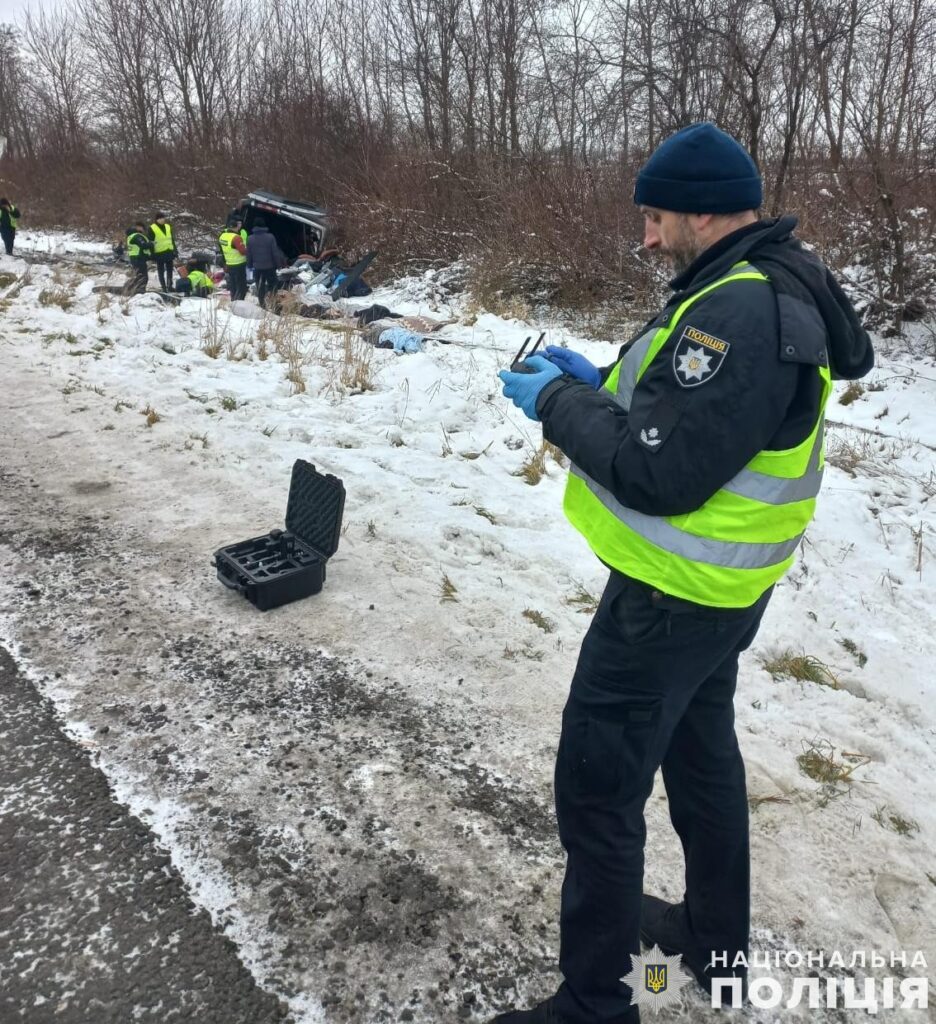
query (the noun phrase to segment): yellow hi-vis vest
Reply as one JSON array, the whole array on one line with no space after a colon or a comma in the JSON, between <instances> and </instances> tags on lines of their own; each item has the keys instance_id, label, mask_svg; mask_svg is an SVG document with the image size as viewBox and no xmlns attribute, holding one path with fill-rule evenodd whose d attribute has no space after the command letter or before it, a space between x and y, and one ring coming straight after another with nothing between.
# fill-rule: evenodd
<instances>
[{"instance_id":1,"label":"yellow hi-vis vest","mask_svg":"<svg viewBox=\"0 0 936 1024\"><path fill-rule=\"evenodd\" d=\"M126 242L126 249L128 258L133 259L137 258L145 254L138 240L144 238L141 232L133 231L127 235Z\"/></svg>"},{"instance_id":2,"label":"yellow hi-vis vest","mask_svg":"<svg viewBox=\"0 0 936 1024\"><path fill-rule=\"evenodd\" d=\"M808 437L795 447L781 451L763 450L695 512L662 518L641 513L622 504L612 494L573 464L567 483L563 508L570 522L582 533L597 556L614 569L673 596L702 605L718 607L746 607L754 603L792 565L795 551L814 513L824 467L824 409L833 385L828 367L817 366L823 387L816 421ZM697 301L716 288L739 280L768 281L767 276L744 262L682 302L665 325L638 337L603 385L627 411L635 387L689 309Z\"/></svg>"},{"instance_id":3,"label":"yellow hi-vis vest","mask_svg":"<svg viewBox=\"0 0 936 1024\"><path fill-rule=\"evenodd\" d=\"M167 223L162 226L155 222L151 226L154 241L153 250L155 254L173 251L175 247L173 237L171 224Z\"/></svg>"},{"instance_id":4,"label":"yellow hi-vis vest","mask_svg":"<svg viewBox=\"0 0 936 1024\"><path fill-rule=\"evenodd\" d=\"M191 283L193 292L198 289L202 288L208 291L212 291L214 286L214 281L203 272L197 270L193 270L188 273L188 279Z\"/></svg>"},{"instance_id":5,"label":"yellow hi-vis vest","mask_svg":"<svg viewBox=\"0 0 936 1024\"><path fill-rule=\"evenodd\" d=\"M246 256L240 253L233 245L233 239L237 236L237 232L226 230L219 237L219 244L222 250L225 263L228 266L236 266L246 263Z\"/></svg>"}]
</instances>

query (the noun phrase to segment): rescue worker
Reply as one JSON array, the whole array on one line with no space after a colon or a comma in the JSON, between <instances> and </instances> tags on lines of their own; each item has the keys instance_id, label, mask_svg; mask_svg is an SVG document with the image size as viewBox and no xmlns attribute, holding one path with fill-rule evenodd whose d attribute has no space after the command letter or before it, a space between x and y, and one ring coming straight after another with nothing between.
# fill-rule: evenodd
<instances>
[{"instance_id":1,"label":"rescue worker","mask_svg":"<svg viewBox=\"0 0 936 1024\"><path fill-rule=\"evenodd\" d=\"M13 255L13 250L18 222L21 215L20 210L8 199L4 197L0 199L0 233L7 255Z\"/></svg>"},{"instance_id":2,"label":"rescue worker","mask_svg":"<svg viewBox=\"0 0 936 1024\"><path fill-rule=\"evenodd\" d=\"M164 213L156 213L150 226L150 233L153 243L153 252L161 290L166 291L171 291L173 282L173 267L178 254L172 226Z\"/></svg>"},{"instance_id":3,"label":"rescue worker","mask_svg":"<svg viewBox=\"0 0 936 1024\"><path fill-rule=\"evenodd\" d=\"M246 246L239 220L229 220L226 229L220 234L218 241L228 278L231 300L237 300L245 298L247 291L246 265L247 261Z\"/></svg>"},{"instance_id":4,"label":"rescue worker","mask_svg":"<svg viewBox=\"0 0 936 1024\"><path fill-rule=\"evenodd\" d=\"M204 269L204 264L188 261L190 262L178 265L179 278L175 285L175 292L193 297L204 298L208 297L212 294L214 287L214 282Z\"/></svg>"},{"instance_id":5,"label":"rescue worker","mask_svg":"<svg viewBox=\"0 0 936 1024\"><path fill-rule=\"evenodd\" d=\"M148 284L148 272L147 257L152 251L153 244L142 221L138 221L134 226L127 229L125 245L129 263L134 272L133 276L129 279L125 291L129 294L136 294L145 292Z\"/></svg>"},{"instance_id":6,"label":"rescue worker","mask_svg":"<svg viewBox=\"0 0 936 1024\"><path fill-rule=\"evenodd\" d=\"M641 997L653 991L639 969L640 940L682 957L682 965L710 992L714 976L729 984L747 984L739 954L748 955L750 914L748 807L743 763L734 729L733 701L740 655L754 638L774 586L788 569L813 513L823 467L823 412L835 377L857 379L873 366L872 343L831 273L794 238L795 217L758 220L762 183L751 157L734 139L707 122L683 128L661 145L638 174L634 197L645 220L644 246L667 257L675 270L669 302L623 347L614 365L599 370L581 355L553 346L527 360L529 373L500 372L506 394L572 462L564 502L564 511L611 574L581 649L562 720L555 772L556 821L567 858L560 913L560 966L564 979L557 993L534 1008L500 1014L498 1024L637 1024ZM685 852L684 898L675 904L642 893L646 801L661 765L671 820Z\"/></svg>"}]
</instances>

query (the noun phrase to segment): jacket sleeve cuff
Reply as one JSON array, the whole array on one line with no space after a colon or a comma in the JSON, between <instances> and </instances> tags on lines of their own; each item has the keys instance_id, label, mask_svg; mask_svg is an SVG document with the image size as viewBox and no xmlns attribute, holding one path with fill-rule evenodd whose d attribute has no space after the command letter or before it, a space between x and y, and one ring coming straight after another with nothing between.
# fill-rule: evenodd
<instances>
[{"instance_id":1,"label":"jacket sleeve cuff","mask_svg":"<svg viewBox=\"0 0 936 1024\"><path fill-rule=\"evenodd\" d=\"M572 379L566 375L563 375L550 382L542 389L537 397L536 408L537 416L541 419L546 406L551 396L559 390Z\"/></svg>"}]
</instances>

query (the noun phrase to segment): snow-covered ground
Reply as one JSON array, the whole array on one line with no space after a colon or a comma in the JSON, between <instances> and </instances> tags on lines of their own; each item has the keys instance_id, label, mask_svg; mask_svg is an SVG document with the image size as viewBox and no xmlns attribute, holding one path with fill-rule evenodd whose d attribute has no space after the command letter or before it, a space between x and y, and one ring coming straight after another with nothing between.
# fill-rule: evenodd
<instances>
[{"instance_id":1,"label":"snow-covered ground","mask_svg":"<svg viewBox=\"0 0 936 1024\"><path fill-rule=\"evenodd\" d=\"M155 294L124 300L91 291L107 278L82 265L0 262L0 481L5 489L0 524L0 630L135 811L159 832L198 900L224 923L261 983L289 1000L298 1021L486 1019L493 1010L552 990L562 861L551 818L551 773L560 715L592 595L600 594L605 574L560 510L565 470L548 454L538 483L521 474L541 449L540 429L501 397L496 375L535 326L486 315L449 326L418 355L370 349L332 329L234 318L221 298L165 307ZM882 358L857 401L829 404L828 466L819 511L794 570L778 588L741 673L736 712L752 802L755 948L922 951L936 961L936 713L933 706L936 450L936 364L922 356ZM300 457L343 479L348 495L341 541L322 594L264 615L219 585L209 563L214 549L282 525L292 462ZM646 889L673 898L681 895L681 858L660 784L649 803ZM435 302L431 277L379 290L369 299L404 313L459 317ZM22 248L37 254L107 256L110 247L65 236L22 234ZM819 659L834 686L772 675L763 664L786 651ZM826 790L804 774L797 759L812 751L854 768L849 781ZM548 343L565 343L603 364L617 348L544 324ZM797 1009L752 1012L751 1020L858 1019L865 1012ZM694 989L668 1020L715 1019ZM290 347L306 390L287 378ZM356 370L371 388L346 385Z\"/></svg>"}]
</instances>

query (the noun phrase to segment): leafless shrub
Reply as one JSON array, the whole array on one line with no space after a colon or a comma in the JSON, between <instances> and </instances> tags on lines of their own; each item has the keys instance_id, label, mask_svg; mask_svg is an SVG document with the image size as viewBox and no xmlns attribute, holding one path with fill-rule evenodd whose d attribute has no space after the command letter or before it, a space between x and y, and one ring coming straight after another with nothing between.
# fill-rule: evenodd
<instances>
[{"instance_id":1,"label":"leafless shrub","mask_svg":"<svg viewBox=\"0 0 936 1024\"><path fill-rule=\"evenodd\" d=\"M118 0L72 0L0 32L0 134L10 141L3 176L30 185L30 224L70 224L109 233L140 215L139 167L146 166L146 205L184 196L176 226L184 231L216 223L250 180L328 204L349 250L380 249L377 273L415 272L465 259L471 289L487 307L514 314L540 301L592 310L614 302L638 315L655 304L664 277L638 248L640 218L630 202L635 171L660 140L692 120L713 119L748 147L765 176L767 214L796 209L805 234L836 267L849 266L848 285L864 316L896 333L936 306L936 178L928 172L936 120L936 7L921 0L754 0L660 0L652 4L602 0L570 8L537 0L440 0L429 5L363 0L355 5L354 32L336 31L329 5L273 0L243 6L226 0L151 6ZM229 63L235 51L264 54L262 59ZM153 61L153 52L171 52L172 60Z\"/></svg>"}]
</instances>

